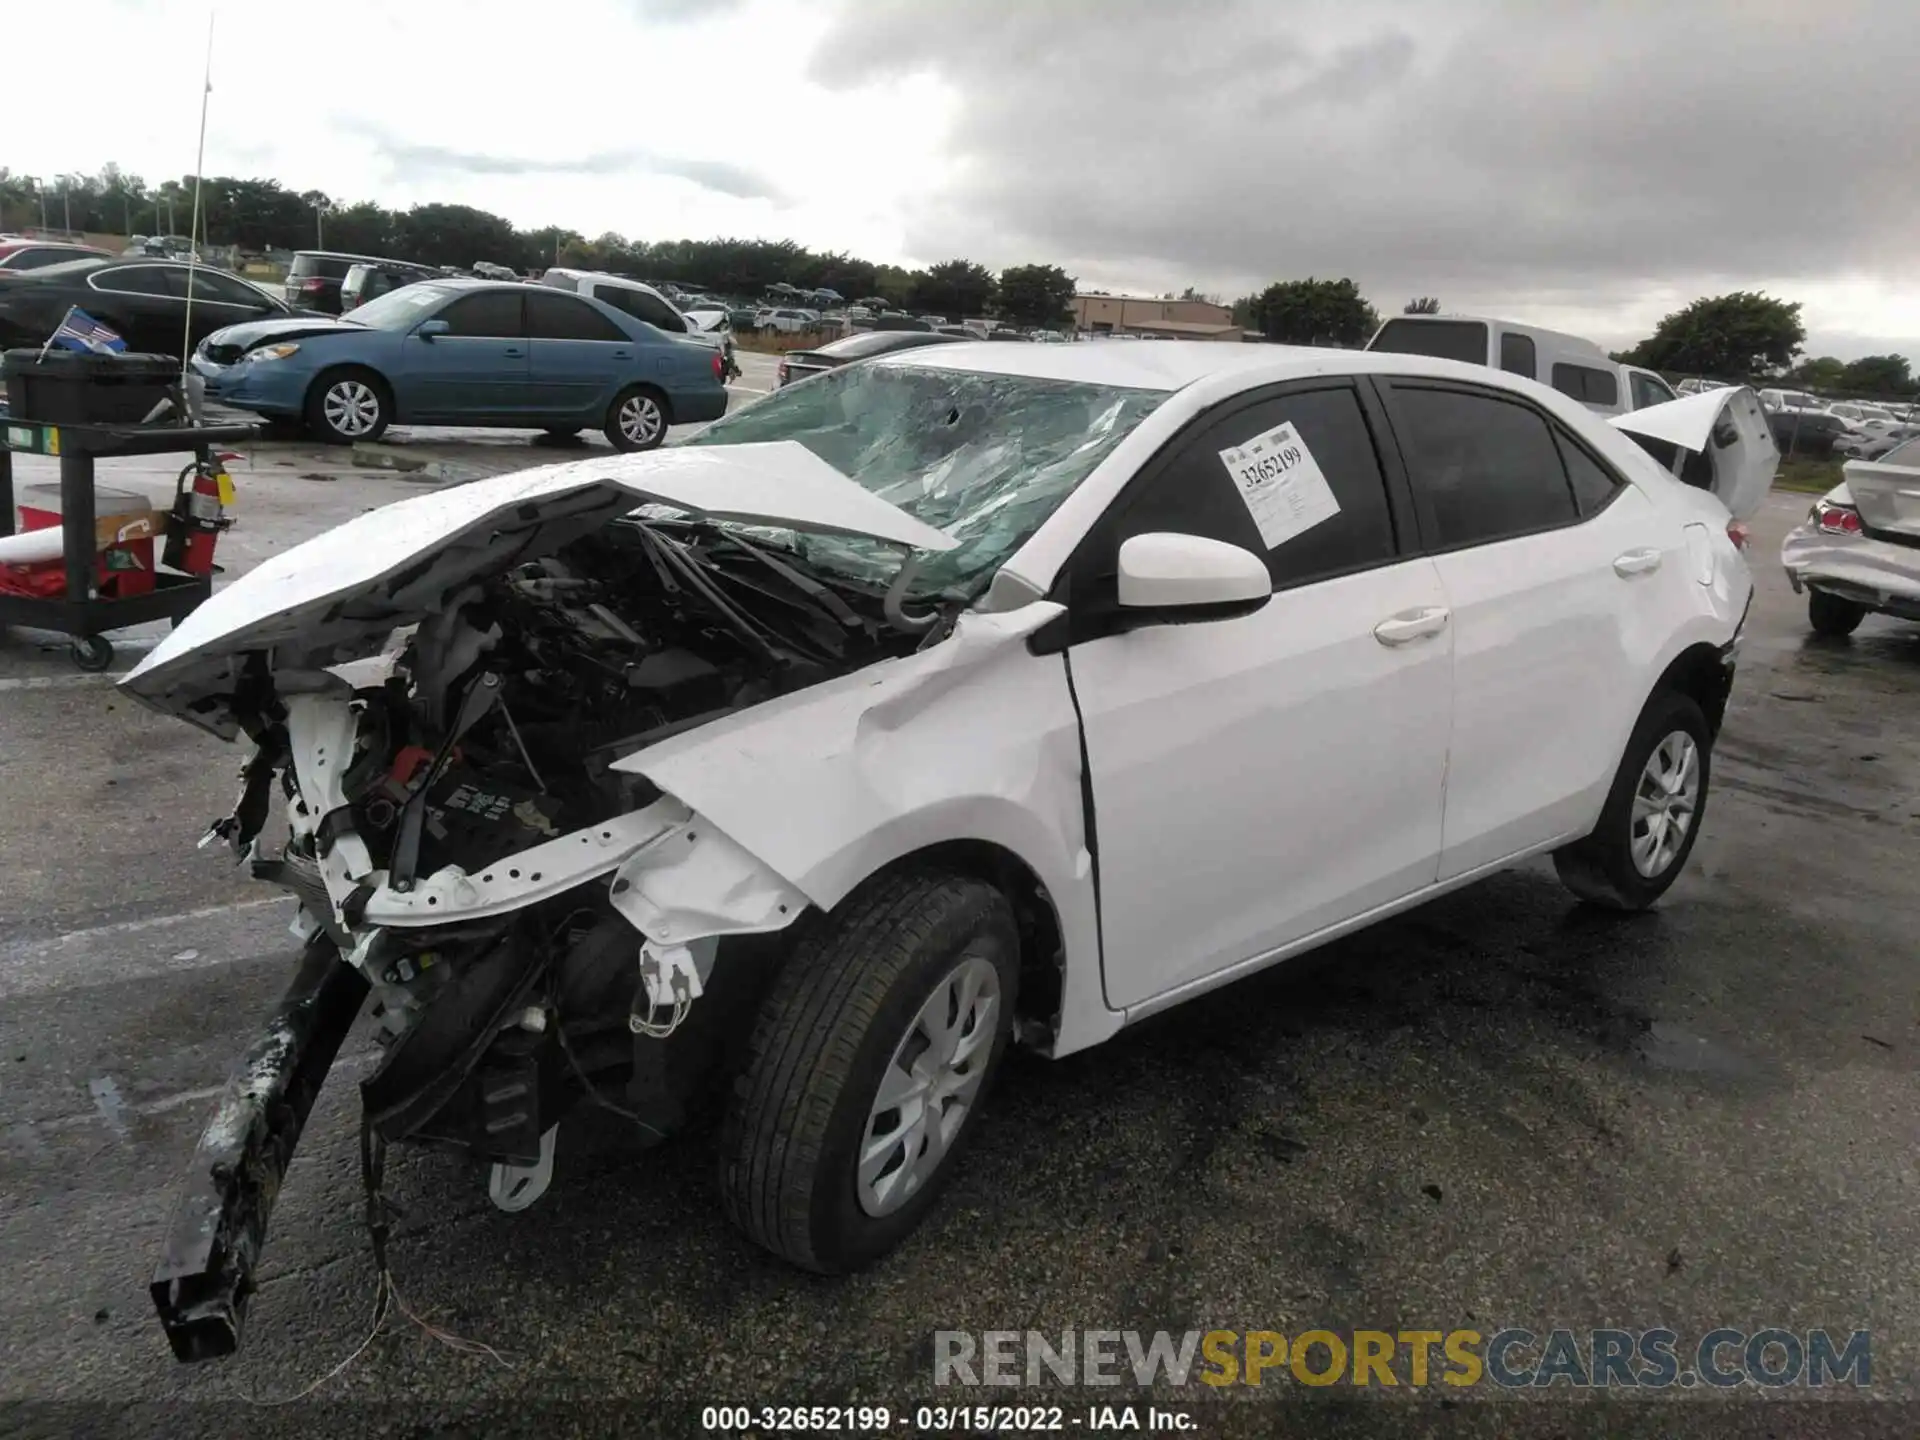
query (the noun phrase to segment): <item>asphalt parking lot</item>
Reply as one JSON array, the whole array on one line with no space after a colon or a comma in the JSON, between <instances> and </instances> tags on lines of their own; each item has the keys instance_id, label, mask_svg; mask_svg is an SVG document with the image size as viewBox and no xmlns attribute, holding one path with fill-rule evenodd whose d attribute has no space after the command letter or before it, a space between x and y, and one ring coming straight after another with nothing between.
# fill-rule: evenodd
<instances>
[{"instance_id":1,"label":"asphalt parking lot","mask_svg":"<svg viewBox=\"0 0 1920 1440\"><path fill-rule=\"evenodd\" d=\"M395 1277L414 1312L500 1351L506 1362L453 1352L402 1320L316 1393L427 1427L481 1410L490 1434L533 1419L550 1435L598 1422L548 1404L618 1400L663 1434L699 1430L702 1405L856 1399L904 1411L931 1391L934 1330L1632 1328L1872 1331L1871 1397L1914 1401L1920 1286L1920 985L1920 628L1871 618L1849 642L1816 642L1772 557L1808 499L1778 493L1753 528L1760 591L1691 869L1655 913L1622 921L1576 909L1545 864L1530 864L1179 1010L1066 1062L1016 1061L943 1208L886 1264L848 1280L801 1276L752 1248L718 1214L704 1136L642 1154L589 1118L565 1134L553 1191L522 1216L495 1212L480 1173L443 1156L396 1151L388 1187L405 1210L391 1247ZM287 983L290 910L194 841L230 805L238 753L143 711L16 631L0 642L0 1374L12 1421L107 1424L135 1433L292 1433L307 1411L242 1406L299 1392L361 1343L375 1294L360 1197L354 1091L371 1043L356 1036L322 1096L279 1205L243 1354L190 1369L172 1361L144 1290L176 1183L224 1075ZM239 470L240 526L220 543L236 569L367 507L443 481L354 467L321 451L259 449ZM1604 1433L1719 1434L1763 1408L1751 1387L1637 1399ZM1772 1434L1913 1434L1920 1410L1853 1393L1766 1411ZM1177 1396L1205 1434L1267 1427L1272 1392ZM1454 1394L1454 1424L1513 1434L1521 1398ZM1396 1421L1439 1416L1439 1397L1402 1395ZM151 465L100 477L160 489L171 474ZM744 354L750 388L772 362Z\"/></svg>"}]
</instances>

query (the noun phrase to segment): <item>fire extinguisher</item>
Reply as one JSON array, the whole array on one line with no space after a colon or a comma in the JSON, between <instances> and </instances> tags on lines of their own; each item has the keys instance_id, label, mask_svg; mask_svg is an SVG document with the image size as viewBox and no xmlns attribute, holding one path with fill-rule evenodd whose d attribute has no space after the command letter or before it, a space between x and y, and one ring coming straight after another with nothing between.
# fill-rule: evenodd
<instances>
[{"instance_id":1,"label":"fire extinguisher","mask_svg":"<svg viewBox=\"0 0 1920 1440\"><path fill-rule=\"evenodd\" d=\"M210 459L198 459L180 473L176 486L176 498L170 514L162 560L170 568L198 576L210 576L214 570L213 556L217 535L233 523L224 511L232 498L232 482L224 466L230 456L223 451Z\"/></svg>"}]
</instances>

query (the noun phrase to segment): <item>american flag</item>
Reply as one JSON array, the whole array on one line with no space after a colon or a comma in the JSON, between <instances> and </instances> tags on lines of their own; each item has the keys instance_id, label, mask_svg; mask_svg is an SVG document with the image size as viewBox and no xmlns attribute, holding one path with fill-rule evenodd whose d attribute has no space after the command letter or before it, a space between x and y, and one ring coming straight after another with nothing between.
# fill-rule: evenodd
<instances>
[{"instance_id":1,"label":"american flag","mask_svg":"<svg viewBox=\"0 0 1920 1440\"><path fill-rule=\"evenodd\" d=\"M121 336L77 307L71 307L49 341L49 346L74 349L83 349L100 353L124 351L127 344Z\"/></svg>"}]
</instances>

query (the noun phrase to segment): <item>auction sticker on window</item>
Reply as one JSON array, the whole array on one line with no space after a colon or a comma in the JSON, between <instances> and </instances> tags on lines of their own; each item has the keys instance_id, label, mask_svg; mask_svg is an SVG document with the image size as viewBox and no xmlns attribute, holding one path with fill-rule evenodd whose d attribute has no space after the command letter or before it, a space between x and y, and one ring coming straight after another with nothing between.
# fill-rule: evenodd
<instances>
[{"instance_id":1,"label":"auction sticker on window","mask_svg":"<svg viewBox=\"0 0 1920 1440\"><path fill-rule=\"evenodd\" d=\"M1254 519L1263 543L1271 549L1338 514L1340 507L1316 461L1290 421L1238 445L1218 452L1233 478Z\"/></svg>"}]
</instances>

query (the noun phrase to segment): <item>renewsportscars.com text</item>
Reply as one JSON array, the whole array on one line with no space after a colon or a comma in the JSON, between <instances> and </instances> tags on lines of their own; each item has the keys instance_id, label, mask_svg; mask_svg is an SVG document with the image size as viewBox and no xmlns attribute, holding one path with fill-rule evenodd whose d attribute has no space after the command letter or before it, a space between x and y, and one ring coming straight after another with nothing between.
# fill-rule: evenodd
<instances>
[{"instance_id":1,"label":"renewsportscars.com text","mask_svg":"<svg viewBox=\"0 0 1920 1440\"><path fill-rule=\"evenodd\" d=\"M1260 1386L1269 1383L1354 1387L1643 1388L1818 1387L1871 1385L1871 1341L1869 1331L1716 1328L1689 1341L1667 1328L1534 1331L1517 1327L1498 1330L1306 1330L1290 1336L1276 1331L1020 1331L937 1331L934 1336L934 1382L937 1386L1152 1385Z\"/></svg>"}]
</instances>

